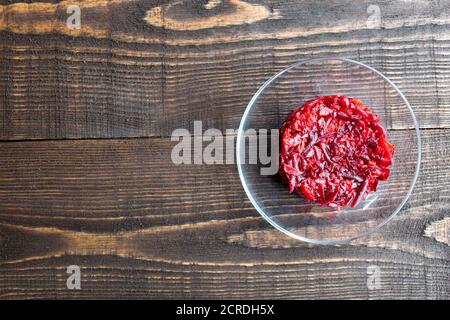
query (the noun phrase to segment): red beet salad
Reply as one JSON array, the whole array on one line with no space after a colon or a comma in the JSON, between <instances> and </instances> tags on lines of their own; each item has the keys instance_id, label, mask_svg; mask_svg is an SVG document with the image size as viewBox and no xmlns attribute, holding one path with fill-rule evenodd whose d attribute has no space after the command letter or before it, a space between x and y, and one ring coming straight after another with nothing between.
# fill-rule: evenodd
<instances>
[{"instance_id":1,"label":"red beet salad","mask_svg":"<svg viewBox=\"0 0 450 320\"><path fill-rule=\"evenodd\" d=\"M394 146L388 142L386 130L382 125L377 115L361 102L355 99L343 96L323 96L307 102L293 111L284 123L281 129L280 164L279 174L284 182L289 185L290 192L295 192L309 200L331 207L355 206L370 193L376 190L379 181L387 180L390 174L389 166L391 166L394 153Z\"/></svg>"}]
</instances>

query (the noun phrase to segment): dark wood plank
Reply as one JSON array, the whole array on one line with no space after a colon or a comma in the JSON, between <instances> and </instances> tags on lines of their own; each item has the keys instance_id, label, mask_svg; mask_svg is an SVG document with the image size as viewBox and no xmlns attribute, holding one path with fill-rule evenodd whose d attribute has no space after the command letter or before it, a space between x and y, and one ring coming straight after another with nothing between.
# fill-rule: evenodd
<instances>
[{"instance_id":1,"label":"dark wood plank","mask_svg":"<svg viewBox=\"0 0 450 320\"><path fill-rule=\"evenodd\" d=\"M424 156L421 174L413 195L399 215L379 232L346 246L313 246L289 239L269 226L254 210L242 190L234 165L174 165L168 160L173 143L167 138L104 140L13 142L0 143L2 154L0 161L0 298L85 298L89 297L186 298L449 298L450 286L448 226L449 156L450 130L423 130ZM82 291L70 291L65 288L66 267L72 263L82 267ZM366 286L368 265L378 265L381 270L382 288L370 291Z\"/></svg>"},{"instance_id":2,"label":"dark wood plank","mask_svg":"<svg viewBox=\"0 0 450 320\"><path fill-rule=\"evenodd\" d=\"M78 1L82 14L82 30L69 30L65 24L67 1L0 1L0 141L0 190L0 298L412 298L450 299L449 243L449 167L450 119L448 70L450 3L443 1L323 1L197 1L169 2L136 0ZM342 247L317 247L293 240L274 230L258 215L243 192L234 165L176 166L169 161L172 144L168 138L173 130L182 127L192 130L193 120L203 120L204 127L236 128L249 98L268 77L299 59L329 55L353 58L379 69L400 86L416 110L424 138L424 159L418 186L400 214L380 232ZM82 291L66 290L67 266L74 264L82 268ZM367 266L380 266L382 286L377 290L367 289ZM403 110L394 108L389 128L405 130ZM5 142L9 140L104 138L153 137L136 139L41 141ZM366 24L375 4L381 9L380 26ZM282 103L292 98L284 93L278 102Z\"/></svg>"},{"instance_id":3,"label":"dark wood plank","mask_svg":"<svg viewBox=\"0 0 450 320\"><path fill-rule=\"evenodd\" d=\"M237 127L247 103L258 87L269 77L295 61L310 57L332 55L354 58L379 69L400 86L414 107L422 128L448 128L450 124L449 101L449 69L447 58L449 53L450 5L444 1L416 2L392 1L386 2L337 0L321 2L300 1L258 2L251 6L243 1L187 2L168 6L157 1L79 1L82 14L82 29L69 31L65 23L67 16L65 2L25 4L2 0L0 8L0 135L1 140L169 136L174 129L182 127L191 128L193 120L201 120L210 127L222 129ZM367 25L370 5L378 5L381 11L381 28ZM404 128L402 121L403 111L398 110L393 113L393 128Z\"/></svg>"}]
</instances>

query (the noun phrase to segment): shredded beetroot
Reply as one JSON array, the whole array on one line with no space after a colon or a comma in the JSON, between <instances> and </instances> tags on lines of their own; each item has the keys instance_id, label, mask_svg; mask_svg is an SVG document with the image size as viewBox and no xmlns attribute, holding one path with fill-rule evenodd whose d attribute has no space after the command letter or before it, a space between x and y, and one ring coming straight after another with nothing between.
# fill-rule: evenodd
<instances>
[{"instance_id":1,"label":"shredded beetroot","mask_svg":"<svg viewBox=\"0 0 450 320\"><path fill-rule=\"evenodd\" d=\"M394 146L388 142L386 132L377 115L373 114L369 107L365 106L358 100L342 96L323 96L307 102L302 106L291 113L281 128L280 174L284 182L289 185L290 192L295 192L314 202L332 207L355 206L370 193L376 190L379 181L388 179L390 172L389 167L392 163L392 158L394 154Z\"/></svg>"}]
</instances>

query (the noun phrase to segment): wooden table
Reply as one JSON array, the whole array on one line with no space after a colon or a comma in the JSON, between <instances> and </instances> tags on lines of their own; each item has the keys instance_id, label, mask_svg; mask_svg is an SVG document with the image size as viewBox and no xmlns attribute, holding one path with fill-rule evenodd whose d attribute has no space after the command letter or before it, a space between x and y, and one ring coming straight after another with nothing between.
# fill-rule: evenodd
<instances>
[{"instance_id":1,"label":"wooden table","mask_svg":"<svg viewBox=\"0 0 450 320\"><path fill-rule=\"evenodd\" d=\"M148 1L140 0L28 1L0 0L0 298L378 298L450 299L449 197L450 185L450 1L263 1ZM407 96L420 122L423 145L423 160L420 177L412 196L398 216L381 231L348 245L338 247L309 245L290 239L272 228L255 211L241 187L235 165L174 165L170 160L172 130L182 127L192 131L193 121L200 120L209 128L236 128L249 99L267 78L299 59L329 55L352 58L375 67L395 82ZM67 266L81 266L81 290L67 290ZM374 290L367 287L369 265L380 266L381 287ZM81 14L80 26L77 30L76 10L69 5L77 5Z\"/></svg>"}]
</instances>

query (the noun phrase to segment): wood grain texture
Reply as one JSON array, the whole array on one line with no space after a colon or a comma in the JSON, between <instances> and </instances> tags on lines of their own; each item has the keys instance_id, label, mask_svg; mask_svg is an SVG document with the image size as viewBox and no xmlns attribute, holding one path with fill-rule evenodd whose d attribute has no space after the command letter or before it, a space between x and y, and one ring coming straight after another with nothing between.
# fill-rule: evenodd
<instances>
[{"instance_id":1,"label":"wood grain texture","mask_svg":"<svg viewBox=\"0 0 450 320\"><path fill-rule=\"evenodd\" d=\"M0 145L5 155L0 162L0 294L1 298L40 297L63 298L103 297L178 298L435 298L449 298L450 250L447 242L430 230L440 230L449 210L449 150L441 147L450 143L450 130L424 130L424 158L421 176L413 195L401 213L380 232L346 246L336 247L318 247L291 240L268 225L254 210L242 190L234 165L174 165L166 160L174 143L166 138L103 140L20 142L4 142ZM83 289L77 293L65 289L65 268L72 264L82 265ZM376 291L366 289L368 265L378 265L382 271L382 288Z\"/></svg>"},{"instance_id":2,"label":"wood grain texture","mask_svg":"<svg viewBox=\"0 0 450 320\"><path fill-rule=\"evenodd\" d=\"M141 0L129 1L124 0L106 1L87 0L78 2L24 3L5 1L0 7L0 130L2 140L169 136L174 129L182 127L191 128L193 120L203 120L208 126L223 129L237 127L246 104L260 85L273 74L299 59L320 56L339 56L353 58L377 68L399 85L416 111L422 128L448 128L450 123L449 104L449 68L447 58L449 52L450 6L446 1L415 2L393 1L329 1L318 3L307 1L252 2L236 1L191 1L162 3ZM79 3L82 15L81 29L69 30L66 25L68 4ZM381 11L381 26L376 28L367 25L369 5L378 5ZM161 25L148 18L155 9L160 13L155 17L166 22ZM246 2L244 13L236 8ZM400 122L393 125L397 128L403 128Z\"/></svg>"},{"instance_id":3,"label":"wood grain texture","mask_svg":"<svg viewBox=\"0 0 450 320\"><path fill-rule=\"evenodd\" d=\"M450 246L450 219L449 217L445 217L444 219L437 221L432 222L425 230L425 235L431 238L433 238L440 242L444 243Z\"/></svg>"},{"instance_id":4,"label":"wood grain texture","mask_svg":"<svg viewBox=\"0 0 450 320\"><path fill-rule=\"evenodd\" d=\"M263 298L450 299L449 197L450 193L450 63L450 1L319 1L226 0L196 1L122 0L36 1L0 0L0 299L153 298ZM224 130L237 127L248 101L264 80L297 60L319 56L336 56L352 58L375 67L399 85L416 112L423 135L423 163L415 191L398 216L377 233L344 246L315 246L295 241L274 230L253 208L240 184L235 165L174 165L169 161L173 143L169 137L174 129L187 128L192 132L193 120L202 120L204 129L213 127ZM68 291L66 267L79 264L82 274L82 290ZM78 5L81 10L81 29L67 29L68 5ZM367 266L380 266L381 289L367 289ZM403 110L393 109L391 127L394 133L411 129L402 122ZM380 24L375 26L370 18L376 5L380 10Z\"/></svg>"}]
</instances>

